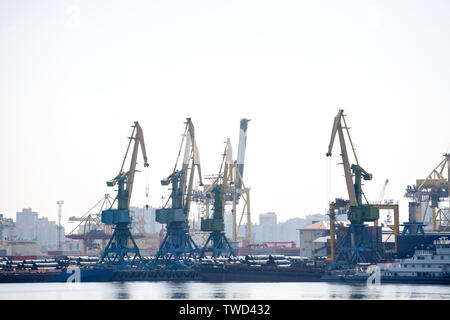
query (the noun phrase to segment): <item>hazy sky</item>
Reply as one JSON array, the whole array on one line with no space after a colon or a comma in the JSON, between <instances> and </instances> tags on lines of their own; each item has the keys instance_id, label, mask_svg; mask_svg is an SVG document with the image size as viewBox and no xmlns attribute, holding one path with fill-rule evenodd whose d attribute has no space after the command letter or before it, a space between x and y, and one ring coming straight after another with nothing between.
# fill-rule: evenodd
<instances>
[{"instance_id":1,"label":"hazy sky","mask_svg":"<svg viewBox=\"0 0 450 320\"><path fill-rule=\"evenodd\" d=\"M440 1L151 1L1 1L0 6L0 211L10 218L26 206L53 220L57 218L57 200L64 199L63 211L65 226L69 216L82 215L107 193L116 194L105 183L118 173L133 121L139 121L143 128L150 165L148 176L137 172L131 205L145 206L145 186L147 178L150 186L150 205L160 206L160 196L169 194L159 181L170 173L174 165L186 117L191 117L195 126L203 174L217 173L226 137L231 138L236 158L240 118L249 118L245 180L250 189L253 221L257 222L259 213L275 211L280 221L326 211L329 202L336 197L347 197L337 142L331 159L326 157L333 119L340 107L345 110L361 166L375 176L364 187L367 197L376 201L386 178L391 180L384 197L399 200L402 221L407 218L407 200L403 198L405 188L430 172L450 149L450 1Z\"/></svg>"}]
</instances>

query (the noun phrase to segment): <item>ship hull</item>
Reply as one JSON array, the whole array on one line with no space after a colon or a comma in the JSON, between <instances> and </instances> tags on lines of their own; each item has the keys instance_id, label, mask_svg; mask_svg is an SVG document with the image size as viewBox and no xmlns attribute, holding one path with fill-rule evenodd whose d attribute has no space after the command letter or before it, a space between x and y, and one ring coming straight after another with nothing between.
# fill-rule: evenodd
<instances>
[{"instance_id":1,"label":"ship hull","mask_svg":"<svg viewBox=\"0 0 450 320\"><path fill-rule=\"evenodd\" d=\"M113 273L112 281L196 281L200 280L199 276L197 272L193 270L118 270Z\"/></svg>"},{"instance_id":2,"label":"ship hull","mask_svg":"<svg viewBox=\"0 0 450 320\"><path fill-rule=\"evenodd\" d=\"M97 269L80 269L79 277L75 274L65 270L37 271L26 271L0 272L0 283L21 283L44 282L91 282L134 281L196 281L200 280L198 273L192 270L115 270L107 268L99 268Z\"/></svg>"},{"instance_id":3,"label":"ship hull","mask_svg":"<svg viewBox=\"0 0 450 320\"><path fill-rule=\"evenodd\" d=\"M380 276L380 284L386 283L399 284L450 284L450 277L443 276L441 277L424 277L404 276L400 277L388 276ZM369 276L359 275L324 275L321 279L322 282L327 282L350 283L367 283Z\"/></svg>"},{"instance_id":4,"label":"ship hull","mask_svg":"<svg viewBox=\"0 0 450 320\"><path fill-rule=\"evenodd\" d=\"M268 270L261 269L257 270L243 269L232 268L234 269L214 268L201 268L197 269L201 280L207 282L319 282L323 273L321 272L312 272L308 270L303 270L284 268L281 270L274 269Z\"/></svg>"},{"instance_id":5,"label":"ship hull","mask_svg":"<svg viewBox=\"0 0 450 320\"><path fill-rule=\"evenodd\" d=\"M65 268L64 270L38 271L22 271L0 272L0 283L22 283L45 282L104 282L111 281L113 276L113 269L79 269L79 275L74 272L68 272Z\"/></svg>"}]
</instances>

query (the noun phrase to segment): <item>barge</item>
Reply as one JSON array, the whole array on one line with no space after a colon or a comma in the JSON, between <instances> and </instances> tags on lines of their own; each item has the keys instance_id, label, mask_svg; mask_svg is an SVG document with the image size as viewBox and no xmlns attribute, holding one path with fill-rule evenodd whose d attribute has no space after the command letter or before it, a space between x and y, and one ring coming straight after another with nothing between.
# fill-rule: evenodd
<instances>
[{"instance_id":1,"label":"barge","mask_svg":"<svg viewBox=\"0 0 450 320\"><path fill-rule=\"evenodd\" d=\"M324 273L324 266L319 263L312 262L306 259L287 259L283 256L247 256L243 260L223 262L224 263L211 262L195 264L194 268L198 273L201 280L208 282L308 282L319 281Z\"/></svg>"},{"instance_id":2,"label":"barge","mask_svg":"<svg viewBox=\"0 0 450 320\"><path fill-rule=\"evenodd\" d=\"M113 270L105 268L97 268L75 269L65 268L67 269L44 270L23 270L1 271L0 274L0 283L21 283L44 282L107 282L112 280L113 276Z\"/></svg>"}]
</instances>

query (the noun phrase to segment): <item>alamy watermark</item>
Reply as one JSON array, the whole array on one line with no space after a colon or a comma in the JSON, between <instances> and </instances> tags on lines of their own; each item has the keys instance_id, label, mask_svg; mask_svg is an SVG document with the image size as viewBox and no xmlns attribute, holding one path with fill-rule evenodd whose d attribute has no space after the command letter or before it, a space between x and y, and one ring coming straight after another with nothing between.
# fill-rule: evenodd
<instances>
[{"instance_id":1,"label":"alamy watermark","mask_svg":"<svg viewBox=\"0 0 450 320\"><path fill-rule=\"evenodd\" d=\"M368 289L379 289L381 285L381 276L380 267L375 265L370 265L366 270L366 272L370 274L366 282Z\"/></svg>"},{"instance_id":2,"label":"alamy watermark","mask_svg":"<svg viewBox=\"0 0 450 320\"><path fill-rule=\"evenodd\" d=\"M69 289L79 289L81 286L81 271L79 267L73 266L69 266L66 270L66 272L69 276L69 274L71 275L67 278L66 282Z\"/></svg>"}]
</instances>

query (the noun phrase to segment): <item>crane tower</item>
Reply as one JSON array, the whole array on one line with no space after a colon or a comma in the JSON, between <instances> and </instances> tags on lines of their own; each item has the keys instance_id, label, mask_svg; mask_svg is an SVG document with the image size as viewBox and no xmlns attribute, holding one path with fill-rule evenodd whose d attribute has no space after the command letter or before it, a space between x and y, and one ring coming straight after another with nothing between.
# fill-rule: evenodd
<instances>
[{"instance_id":1,"label":"crane tower","mask_svg":"<svg viewBox=\"0 0 450 320\"><path fill-rule=\"evenodd\" d=\"M348 210L347 215L350 222L349 228L344 236L339 242L338 255L334 257L335 244L334 221L334 211L338 206L335 204L330 204L330 234L332 259L334 263L330 266L343 267L337 263L343 259L344 261L344 267L352 267L361 262L366 262L369 260L379 260L380 256L374 245L373 239L368 233L365 222L373 222L379 220L379 207L368 203L364 204L362 200L364 194L362 190L362 180L372 180L372 175L364 170L359 164L343 111L340 109L334 120L332 132L327 154L327 156L331 156L336 133L338 133L341 149L345 177L349 200L345 205ZM350 166L349 158L347 152L343 129L346 129L347 135L351 145L356 163Z\"/></svg>"},{"instance_id":2,"label":"crane tower","mask_svg":"<svg viewBox=\"0 0 450 320\"><path fill-rule=\"evenodd\" d=\"M200 160L198 149L196 143L194 126L190 118L187 118L185 130L175 166L173 172L165 179L161 181L162 186L172 185L171 196L170 194L171 205L169 208L168 201L164 207L155 211L155 217L156 221L162 224L166 224L167 232L151 265L153 267L172 269L185 269L189 259L197 259L199 249L189 234L189 221L188 221L195 171L196 167L201 187L203 184L201 174ZM185 146L182 168L177 171L177 166L183 145Z\"/></svg>"},{"instance_id":3,"label":"crane tower","mask_svg":"<svg viewBox=\"0 0 450 320\"><path fill-rule=\"evenodd\" d=\"M107 186L112 187L118 185L118 192L114 202L109 209L102 211L101 218L102 223L113 226L114 231L100 259L100 263L104 263L110 265L115 268L126 269L137 265L143 261L137 246L130 231L130 225L131 221L129 207L132 193L135 171L136 173L137 155L140 144L144 162L144 167L148 167L147 157L145 147L143 132L138 122L134 122L133 129L121 168L118 175L113 179L107 182ZM134 147L132 153L129 171L122 171L126 160L131 143L134 139ZM112 207L117 200L117 209L112 209Z\"/></svg>"},{"instance_id":4,"label":"crane tower","mask_svg":"<svg viewBox=\"0 0 450 320\"><path fill-rule=\"evenodd\" d=\"M212 252L212 257L229 257L235 255L234 251L227 239L224 231L225 227L224 222L224 213L226 201L226 195L233 192L235 190L229 185L233 183L233 163L230 139L227 139L226 145L221 166L220 167L219 174L216 179L211 185L205 186L206 197L213 200L214 206L212 219L209 217L209 206L206 211L208 216L201 220L201 231L211 232L200 253L200 258L204 257L206 252Z\"/></svg>"}]
</instances>

